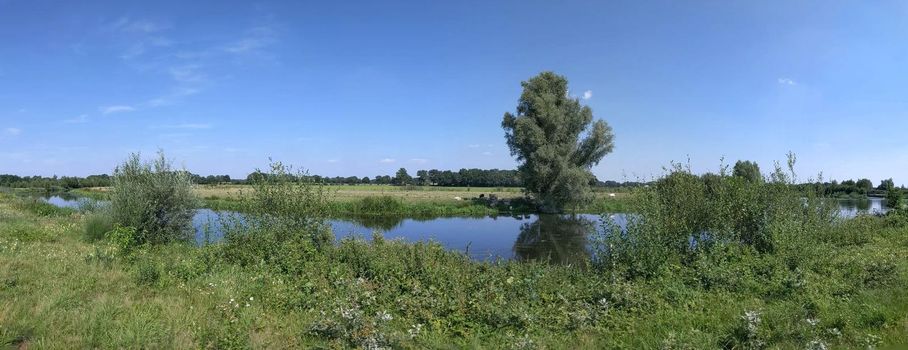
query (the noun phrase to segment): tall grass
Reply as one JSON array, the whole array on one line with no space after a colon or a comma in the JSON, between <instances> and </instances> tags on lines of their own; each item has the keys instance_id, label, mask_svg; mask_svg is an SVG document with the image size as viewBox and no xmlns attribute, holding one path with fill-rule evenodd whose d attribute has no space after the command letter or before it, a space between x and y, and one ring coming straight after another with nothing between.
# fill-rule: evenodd
<instances>
[{"instance_id":1,"label":"tall grass","mask_svg":"<svg viewBox=\"0 0 908 350\"><path fill-rule=\"evenodd\" d=\"M87 214L84 220L84 234L83 236L86 241L92 242L101 240L105 237L107 233L113 230L115 226L113 218L111 214L107 209L103 211L98 211Z\"/></svg>"},{"instance_id":2,"label":"tall grass","mask_svg":"<svg viewBox=\"0 0 908 350\"><path fill-rule=\"evenodd\" d=\"M133 154L123 163L115 169L113 179L113 188L110 195L113 220L120 225L136 228L135 244L149 243L154 244L189 240L193 234L191 219L198 202L192 191L192 185L188 172L175 170L161 151L150 163L143 163L139 154Z\"/></svg>"}]
</instances>

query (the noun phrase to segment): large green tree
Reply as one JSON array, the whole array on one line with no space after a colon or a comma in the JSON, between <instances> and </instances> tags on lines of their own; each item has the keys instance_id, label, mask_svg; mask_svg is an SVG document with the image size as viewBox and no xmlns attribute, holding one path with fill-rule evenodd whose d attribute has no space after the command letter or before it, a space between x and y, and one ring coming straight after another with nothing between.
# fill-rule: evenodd
<instances>
[{"instance_id":1,"label":"large green tree","mask_svg":"<svg viewBox=\"0 0 908 350\"><path fill-rule=\"evenodd\" d=\"M866 195L869 191L873 189L873 184L871 180L864 178L863 179L859 179L855 184L859 192Z\"/></svg>"},{"instance_id":2,"label":"large green tree","mask_svg":"<svg viewBox=\"0 0 908 350\"><path fill-rule=\"evenodd\" d=\"M412 183L412 177L410 176L405 168L400 168L397 172L395 176L392 180L392 183L396 185L408 185Z\"/></svg>"},{"instance_id":3,"label":"large green tree","mask_svg":"<svg viewBox=\"0 0 908 350\"><path fill-rule=\"evenodd\" d=\"M748 161L744 161L738 160L735 164L733 168L733 176L743 178L751 182L762 182L763 178L758 165L756 162Z\"/></svg>"},{"instance_id":4,"label":"large green tree","mask_svg":"<svg viewBox=\"0 0 908 350\"><path fill-rule=\"evenodd\" d=\"M613 150L613 132L604 120L594 120L591 108L581 105L580 100L568 95L568 79L552 72L544 72L522 83L523 91L518 102L516 114L505 113L502 124L511 153L521 163L518 169L525 188L536 196L541 210L553 212L559 211L570 205L578 204L590 198L590 182L596 180L590 170L595 165L607 154Z\"/></svg>"}]
</instances>

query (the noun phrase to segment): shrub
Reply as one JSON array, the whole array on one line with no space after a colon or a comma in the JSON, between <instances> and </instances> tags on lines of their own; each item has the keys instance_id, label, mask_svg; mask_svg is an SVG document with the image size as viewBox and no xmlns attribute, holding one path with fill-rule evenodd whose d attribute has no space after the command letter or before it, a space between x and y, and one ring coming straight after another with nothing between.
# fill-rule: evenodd
<instances>
[{"instance_id":1,"label":"shrub","mask_svg":"<svg viewBox=\"0 0 908 350\"><path fill-rule=\"evenodd\" d=\"M599 238L598 246L601 268L620 267L629 277L640 276L648 277L658 272L661 266L669 264L690 264L700 254L707 253L715 246L738 244L750 247L760 254L780 252L797 261L805 239L813 239L830 231L836 218L835 202L821 198L815 193L802 193L794 187L794 159L791 155L788 174L777 164L769 182L751 181L741 177L728 176L724 166L719 174L693 175L688 168L676 164L669 174L655 182L652 187L640 189L634 196L637 213L628 217L626 228L622 228L610 222L606 222L608 235Z\"/></svg>"},{"instance_id":2,"label":"shrub","mask_svg":"<svg viewBox=\"0 0 908 350\"><path fill-rule=\"evenodd\" d=\"M282 271L294 273L300 271L308 259L319 250L328 249L332 246L334 240L329 227L325 220L328 203L328 192L327 188L310 180L304 173L292 174L292 169L277 162L272 164L270 173L255 177L251 182L254 191L248 196L243 196L243 215L228 218L223 225L225 243L223 252L228 259L242 265L263 263L275 266Z\"/></svg>"},{"instance_id":3,"label":"shrub","mask_svg":"<svg viewBox=\"0 0 908 350\"><path fill-rule=\"evenodd\" d=\"M192 237L191 220L198 203L192 192L192 184L187 171L173 171L171 164L160 151L157 157L152 163L143 163L138 154L133 154L122 164L115 169L113 179L113 189L111 195L111 205L114 221L121 225L135 228L137 232L137 244L149 243L154 244L186 240Z\"/></svg>"},{"instance_id":4,"label":"shrub","mask_svg":"<svg viewBox=\"0 0 908 350\"><path fill-rule=\"evenodd\" d=\"M84 239L90 242L97 241L103 239L107 233L114 229L114 225L113 218L109 212L105 211L98 211L86 216L84 224Z\"/></svg>"},{"instance_id":5,"label":"shrub","mask_svg":"<svg viewBox=\"0 0 908 350\"><path fill-rule=\"evenodd\" d=\"M361 199L354 210L361 214L377 214L398 213L403 211L404 205L400 200L390 196L369 196Z\"/></svg>"},{"instance_id":6,"label":"shrub","mask_svg":"<svg viewBox=\"0 0 908 350\"><path fill-rule=\"evenodd\" d=\"M902 206L903 198L901 189L892 187L887 190L886 196L887 206L893 209L900 209Z\"/></svg>"},{"instance_id":7,"label":"shrub","mask_svg":"<svg viewBox=\"0 0 908 350\"><path fill-rule=\"evenodd\" d=\"M114 229L108 232L105 236L114 246L119 254L124 255L129 253L138 245L139 239L138 234L135 228L121 226L116 223Z\"/></svg>"},{"instance_id":8,"label":"shrub","mask_svg":"<svg viewBox=\"0 0 908 350\"><path fill-rule=\"evenodd\" d=\"M158 268L154 263L146 261L142 261L136 265L135 276L136 282L141 285L154 285L159 281L160 277L160 272Z\"/></svg>"}]
</instances>

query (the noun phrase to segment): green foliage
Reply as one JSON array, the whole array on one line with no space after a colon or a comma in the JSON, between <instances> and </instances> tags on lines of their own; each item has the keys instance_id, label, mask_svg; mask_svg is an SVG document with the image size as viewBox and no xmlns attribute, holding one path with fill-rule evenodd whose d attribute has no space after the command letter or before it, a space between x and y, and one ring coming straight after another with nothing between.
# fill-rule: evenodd
<instances>
[{"instance_id":1,"label":"green foliage","mask_svg":"<svg viewBox=\"0 0 908 350\"><path fill-rule=\"evenodd\" d=\"M903 325L908 324L908 261L908 214L893 211L884 217L864 216L847 220L832 220L825 211L824 198L784 185L796 177L779 169L769 177L776 181L759 185L724 173L698 177L678 166L669 175L633 196L642 213L626 233L639 239L664 239L665 251L638 250L641 259L596 259L602 252L592 251L593 265L581 257L541 256L522 244L514 252L522 261L475 262L434 242L409 243L374 235L371 243L361 239L346 239L336 244L320 244L317 220L324 213L291 200L294 195L311 193L300 200L318 200L317 185L294 182L262 184L266 194L250 204L250 219L234 221L226 243L195 247L184 244L140 245L136 229L117 226L106 241L87 243L80 239L79 216L40 216L0 197L0 343L21 348L61 344L75 348L128 348L140 345L156 348L619 348L623 349L902 348L908 341ZM524 226L519 243L544 242L560 231L579 238L566 244L584 246L586 238L573 233L587 229L591 223L565 221L550 217ZM312 220L305 224L267 215L265 210L281 213L303 213ZM620 253L636 242L628 239L608 242ZM568 264L542 264L546 259L565 260ZM703 229L711 235L691 235L695 229Z\"/></svg>"},{"instance_id":2,"label":"green foliage","mask_svg":"<svg viewBox=\"0 0 908 350\"><path fill-rule=\"evenodd\" d=\"M136 264L134 274L136 282L141 285L153 285L157 284L161 277L161 273L156 265L152 262L142 261Z\"/></svg>"},{"instance_id":3,"label":"green foliage","mask_svg":"<svg viewBox=\"0 0 908 350\"><path fill-rule=\"evenodd\" d=\"M54 205L37 198L22 198L16 202L18 208L31 212L40 216L62 216L74 213L74 209L58 207Z\"/></svg>"},{"instance_id":4,"label":"green foliage","mask_svg":"<svg viewBox=\"0 0 908 350\"><path fill-rule=\"evenodd\" d=\"M410 176L405 168L400 168L397 172L395 176L392 180L392 183L396 185L408 185L413 183L412 177Z\"/></svg>"},{"instance_id":5,"label":"green foliage","mask_svg":"<svg viewBox=\"0 0 908 350\"><path fill-rule=\"evenodd\" d=\"M122 164L115 169L113 179L113 189L111 195L111 208L114 221L121 225L135 228L137 232L137 243L141 244L146 243L157 244L175 241L185 241L191 239L193 234L191 220L198 202L192 191L192 184L187 172L174 170L161 151L152 163L143 163L138 154L133 154Z\"/></svg>"},{"instance_id":6,"label":"green foliage","mask_svg":"<svg viewBox=\"0 0 908 350\"><path fill-rule=\"evenodd\" d=\"M356 207L355 206L356 213L363 214L382 214L399 213L403 211L404 206L402 202L393 197L387 196L375 196L371 197L365 197L361 199Z\"/></svg>"},{"instance_id":7,"label":"green foliage","mask_svg":"<svg viewBox=\"0 0 908 350\"><path fill-rule=\"evenodd\" d=\"M893 187L889 187L886 193L886 204L889 208L898 209L902 208L903 204L903 195L901 189L891 186Z\"/></svg>"},{"instance_id":8,"label":"green foliage","mask_svg":"<svg viewBox=\"0 0 908 350\"><path fill-rule=\"evenodd\" d=\"M114 229L114 223L113 218L109 212L105 211L96 211L86 216L84 222L84 239L87 241L92 242L100 240L106 237L106 234Z\"/></svg>"},{"instance_id":9,"label":"green foliage","mask_svg":"<svg viewBox=\"0 0 908 350\"><path fill-rule=\"evenodd\" d=\"M613 150L613 135L610 127L602 120L593 121L592 108L580 105L580 100L569 96L566 78L550 72L544 72L522 83L523 91L517 106L517 114L505 113L502 124L511 153L521 163L518 169L527 190L537 196L544 211L560 211L566 206L582 203L590 199L590 184L596 180L589 169ZM587 134L581 141L581 134Z\"/></svg>"},{"instance_id":10,"label":"green foliage","mask_svg":"<svg viewBox=\"0 0 908 350\"><path fill-rule=\"evenodd\" d=\"M127 255L133 251L139 244L143 243L140 233L135 228L126 226L122 226L118 224L115 224L114 228L106 233L105 237L113 246L118 254Z\"/></svg>"},{"instance_id":11,"label":"green foliage","mask_svg":"<svg viewBox=\"0 0 908 350\"><path fill-rule=\"evenodd\" d=\"M627 229L623 231L612 223L607 223L608 231L600 246L603 267L617 266L620 273L631 278L653 276L666 264L689 264L699 256L729 245L744 245L762 254L777 252L794 253L806 237L814 237L833 228L836 216L835 203L809 192L807 198L790 184L795 175L793 170L794 160L792 156L788 174L777 167L769 184L739 176L727 176L724 167L719 175L696 176L680 165L675 165L670 173L655 183L652 187L639 190L634 196L636 213L629 218Z\"/></svg>"},{"instance_id":12,"label":"green foliage","mask_svg":"<svg viewBox=\"0 0 908 350\"><path fill-rule=\"evenodd\" d=\"M748 181L753 182L763 182L763 177L760 171L759 165L755 162L749 161L740 161L740 160L735 163L733 170L733 176L743 178Z\"/></svg>"},{"instance_id":13,"label":"green foliage","mask_svg":"<svg viewBox=\"0 0 908 350\"><path fill-rule=\"evenodd\" d=\"M279 162L271 163L270 173L257 176L252 183L254 192L244 200L244 213L242 217L234 217L224 227L225 246L224 255L231 261L244 265L264 263L275 266L288 273L297 272L305 266L304 262L317 251L333 244L333 237L325 220L328 206L328 191L326 187L313 181L302 173L293 176L292 169Z\"/></svg>"}]
</instances>

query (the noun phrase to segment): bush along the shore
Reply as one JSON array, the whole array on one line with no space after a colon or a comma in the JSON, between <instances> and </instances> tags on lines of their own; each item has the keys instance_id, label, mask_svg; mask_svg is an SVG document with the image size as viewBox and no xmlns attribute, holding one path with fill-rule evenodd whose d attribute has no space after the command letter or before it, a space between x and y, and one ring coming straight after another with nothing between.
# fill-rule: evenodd
<instances>
[{"instance_id":1,"label":"bush along the shore","mask_svg":"<svg viewBox=\"0 0 908 350\"><path fill-rule=\"evenodd\" d=\"M193 237L192 218L198 202L192 191L192 184L187 172L173 169L171 162L165 158L161 151L151 163L143 163L139 154L133 154L114 170L113 187L110 195L112 216L115 223L125 227L133 227L136 231L135 244L156 244L180 241L187 241Z\"/></svg>"}]
</instances>

